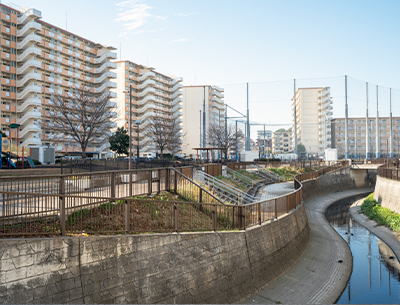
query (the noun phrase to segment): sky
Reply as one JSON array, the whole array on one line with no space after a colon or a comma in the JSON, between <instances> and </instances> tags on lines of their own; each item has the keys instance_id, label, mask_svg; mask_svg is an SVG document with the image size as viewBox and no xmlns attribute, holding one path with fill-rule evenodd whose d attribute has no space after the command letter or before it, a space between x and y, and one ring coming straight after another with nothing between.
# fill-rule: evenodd
<instances>
[{"instance_id":1,"label":"sky","mask_svg":"<svg viewBox=\"0 0 400 305\"><path fill-rule=\"evenodd\" d=\"M400 114L400 63L398 59L400 51L400 23L398 16L400 9L400 1L338 0L333 1L319 0L217 0L147 0L17 0L13 3L1 0L2 4L32 7L41 11L43 20L90 40L115 47L118 58L150 66L162 73L183 78L183 85L216 85L225 89L225 103L242 113L246 113L247 96L246 83L249 83L249 120L255 124L267 124L266 128L273 130L283 127L291 127L291 107L290 100L293 95L293 78L298 87L317 86L330 86L333 100L334 117L344 117L344 75L349 75L348 88L349 116L365 116L365 82L369 83L369 105L376 113L376 85L379 85L379 111L381 115L389 115L388 87L392 88L393 115ZM255 138L256 129L262 129L261 125L253 125L250 132ZM232 111L228 110L228 117L237 115Z\"/></svg>"}]
</instances>

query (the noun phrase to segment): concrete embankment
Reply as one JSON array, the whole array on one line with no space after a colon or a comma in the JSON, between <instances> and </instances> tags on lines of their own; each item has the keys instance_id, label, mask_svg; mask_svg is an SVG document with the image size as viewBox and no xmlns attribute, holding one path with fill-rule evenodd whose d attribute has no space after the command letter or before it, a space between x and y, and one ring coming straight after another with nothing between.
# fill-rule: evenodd
<instances>
[{"instance_id":1,"label":"concrete embankment","mask_svg":"<svg viewBox=\"0 0 400 305\"><path fill-rule=\"evenodd\" d=\"M399 214L400 214L400 181L399 181L378 176L378 177L374 193L374 199L381 203L382 207L385 207Z\"/></svg>"},{"instance_id":2,"label":"concrete embankment","mask_svg":"<svg viewBox=\"0 0 400 305\"><path fill-rule=\"evenodd\" d=\"M0 303L177 303L231 303L236 302L253 293L283 274L298 261L308 246L310 234L305 210L302 206L291 213L275 221L245 231L172 234L161 234L122 236L0 240Z\"/></svg>"}]
</instances>

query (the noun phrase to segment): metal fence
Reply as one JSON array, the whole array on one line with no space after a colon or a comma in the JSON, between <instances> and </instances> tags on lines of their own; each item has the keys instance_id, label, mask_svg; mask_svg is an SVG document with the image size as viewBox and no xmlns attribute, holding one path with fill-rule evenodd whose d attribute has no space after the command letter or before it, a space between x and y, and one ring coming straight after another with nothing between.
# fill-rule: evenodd
<instances>
[{"instance_id":1,"label":"metal fence","mask_svg":"<svg viewBox=\"0 0 400 305\"><path fill-rule=\"evenodd\" d=\"M193 168L163 169L157 169L130 171L120 171L51 176L52 177L22 177L0 178L1 187L0 192L0 236L48 236L85 233L94 234L118 234L146 232L170 232L243 229L280 217L300 205L302 200L302 187L300 182L295 179L295 190L287 195L246 205L224 205L213 194L194 183L190 177L193 173ZM152 200L148 198L131 198L138 195L146 195L162 190L168 190L181 195L189 200L188 202L174 200L170 201Z\"/></svg>"},{"instance_id":2,"label":"metal fence","mask_svg":"<svg viewBox=\"0 0 400 305\"><path fill-rule=\"evenodd\" d=\"M400 180L400 170L397 166L397 164L391 163L388 164L384 164L382 165L377 168L377 172L378 176L394 180Z\"/></svg>"},{"instance_id":3,"label":"metal fence","mask_svg":"<svg viewBox=\"0 0 400 305\"><path fill-rule=\"evenodd\" d=\"M299 182L301 182L306 180L315 179L324 174L331 171L341 168L346 165L339 163L334 165L326 167L325 167L317 171L310 172L297 175L296 178Z\"/></svg>"}]
</instances>

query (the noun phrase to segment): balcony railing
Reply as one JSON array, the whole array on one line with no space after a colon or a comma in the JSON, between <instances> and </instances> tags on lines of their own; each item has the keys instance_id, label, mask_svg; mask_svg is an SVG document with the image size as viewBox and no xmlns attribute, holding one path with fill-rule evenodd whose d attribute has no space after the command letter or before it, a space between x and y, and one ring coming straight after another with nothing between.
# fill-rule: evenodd
<instances>
[{"instance_id":1,"label":"balcony railing","mask_svg":"<svg viewBox=\"0 0 400 305\"><path fill-rule=\"evenodd\" d=\"M117 59L117 54L113 52L107 52L105 53L98 58L95 59L95 63L98 64L102 62L107 58Z\"/></svg>"},{"instance_id":2,"label":"balcony railing","mask_svg":"<svg viewBox=\"0 0 400 305\"><path fill-rule=\"evenodd\" d=\"M148 77L154 77L155 75L155 73L151 71L149 71L147 72L138 78L138 79L140 82L143 81Z\"/></svg>"},{"instance_id":3,"label":"balcony railing","mask_svg":"<svg viewBox=\"0 0 400 305\"><path fill-rule=\"evenodd\" d=\"M24 73L27 68L34 67L40 68L42 67L42 63L40 61L36 60L28 60L28 61L24 63L21 67L17 68L17 73L20 74Z\"/></svg>"},{"instance_id":4,"label":"balcony railing","mask_svg":"<svg viewBox=\"0 0 400 305\"><path fill-rule=\"evenodd\" d=\"M27 19L31 17L36 18L41 18L41 12L38 10L32 8L32 9L27 10L22 16L18 18L18 24L20 24L24 23Z\"/></svg>"},{"instance_id":5,"label":"balcony railing","mask_svg":"<svg viewBox=\"0 0 400 305\"><path fill-rule=\"evenodd\" d=\"M17 31L17 36L22 36L27 33L28 30L33 29L39 31L41 31L42 27L41 24L35 21L31 21L31 22L26 23L26 25L21 29Z\"/></svg>"},{"instance_id":6,"label":"balcony railing","mask_svg":"<svg viewBox=\"0 0 400 305\"><path fill-rule=\"evenodd\" d=\"M17 85L19 86L23 86L26 82L33 79L37 80L41 80L42 77L41 74L33 72L25 75L22 79L17 81Z\"/></svg>"},{"instance_id":7,"label":"balcony railing","mask_svg":"<svg viewBox=\"0 0 400 305\"><path fill-rule=\"evenodd\" d=\"M41 43L41 37L35 34L28 34L23 40L17 44L17 48L20 49L24 48L24 47L27 43L32 41L37 43Z\"/></svg>"},{"instance_id":8,"label":"balcony railing","mask_svg":"<svg viewBox=\"0 0 400 305\"><path fill-rule=\"evenodd\" d=\"M28 93L37 92L35 93L40 93L41 91L41 87L36 85L33 85L26 87L23 91L17 94L17 99L21 99L25 97Z\"/></svg>"},{"instance_id":9,"label":"balcony railing","mask_svg":"<svg viewBox=\"0 0 400 305\"><path fill-rule=\"evenodd\" d=\"M17 61L20 62L28 58L26 57L32 54L40 56L42 53L41 49L40 49L36 47L29 47L21 54L17 56Z\"/></svg>"}]
</instances>

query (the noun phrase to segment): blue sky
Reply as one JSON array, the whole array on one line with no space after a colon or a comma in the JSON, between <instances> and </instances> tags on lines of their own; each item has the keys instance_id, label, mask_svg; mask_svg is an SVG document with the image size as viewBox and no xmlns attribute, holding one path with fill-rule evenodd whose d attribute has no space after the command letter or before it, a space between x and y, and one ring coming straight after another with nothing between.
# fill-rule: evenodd
<instances>
[{"instance_id":1,"label":"blue sky","mask_svg":"<svg viewBox=\"0 0 400 305\"><path fill-rule=\"evenodd\" d=\"M44 0L15 0L17 5L33 7L41 11L43 20L65 29L67 15L67 29L87 39L116 47L118 56L135 62L152 66L159 72L183 77L185 85L214 84L225 88L227 103L242 112L246 112L246 82L250 82L250 117L252 121L270 124L270 129L276 129L275 124L290 123L290 99L293 93L292 79L299 79L298 86L331 86L334 99L334 117L343 116L344 74L361 81L352 80L350 115L361 116L366 112L360 109L365 103L364 81L386 87L400 88L399 34L400 24L398 17L400 10L400 1L369 1L365 0L341 1L304 1L274 0L219 1L161 0L148 1L126 0L70 0L66 1ZM382 108L388 105L386 89L382 89ZM396 101L400 106L400 91L393 90ZM400 108L395 106L394 110L400 113ZM389 110L381 110L382 116Z\"/></svg>"}]
</instances>

